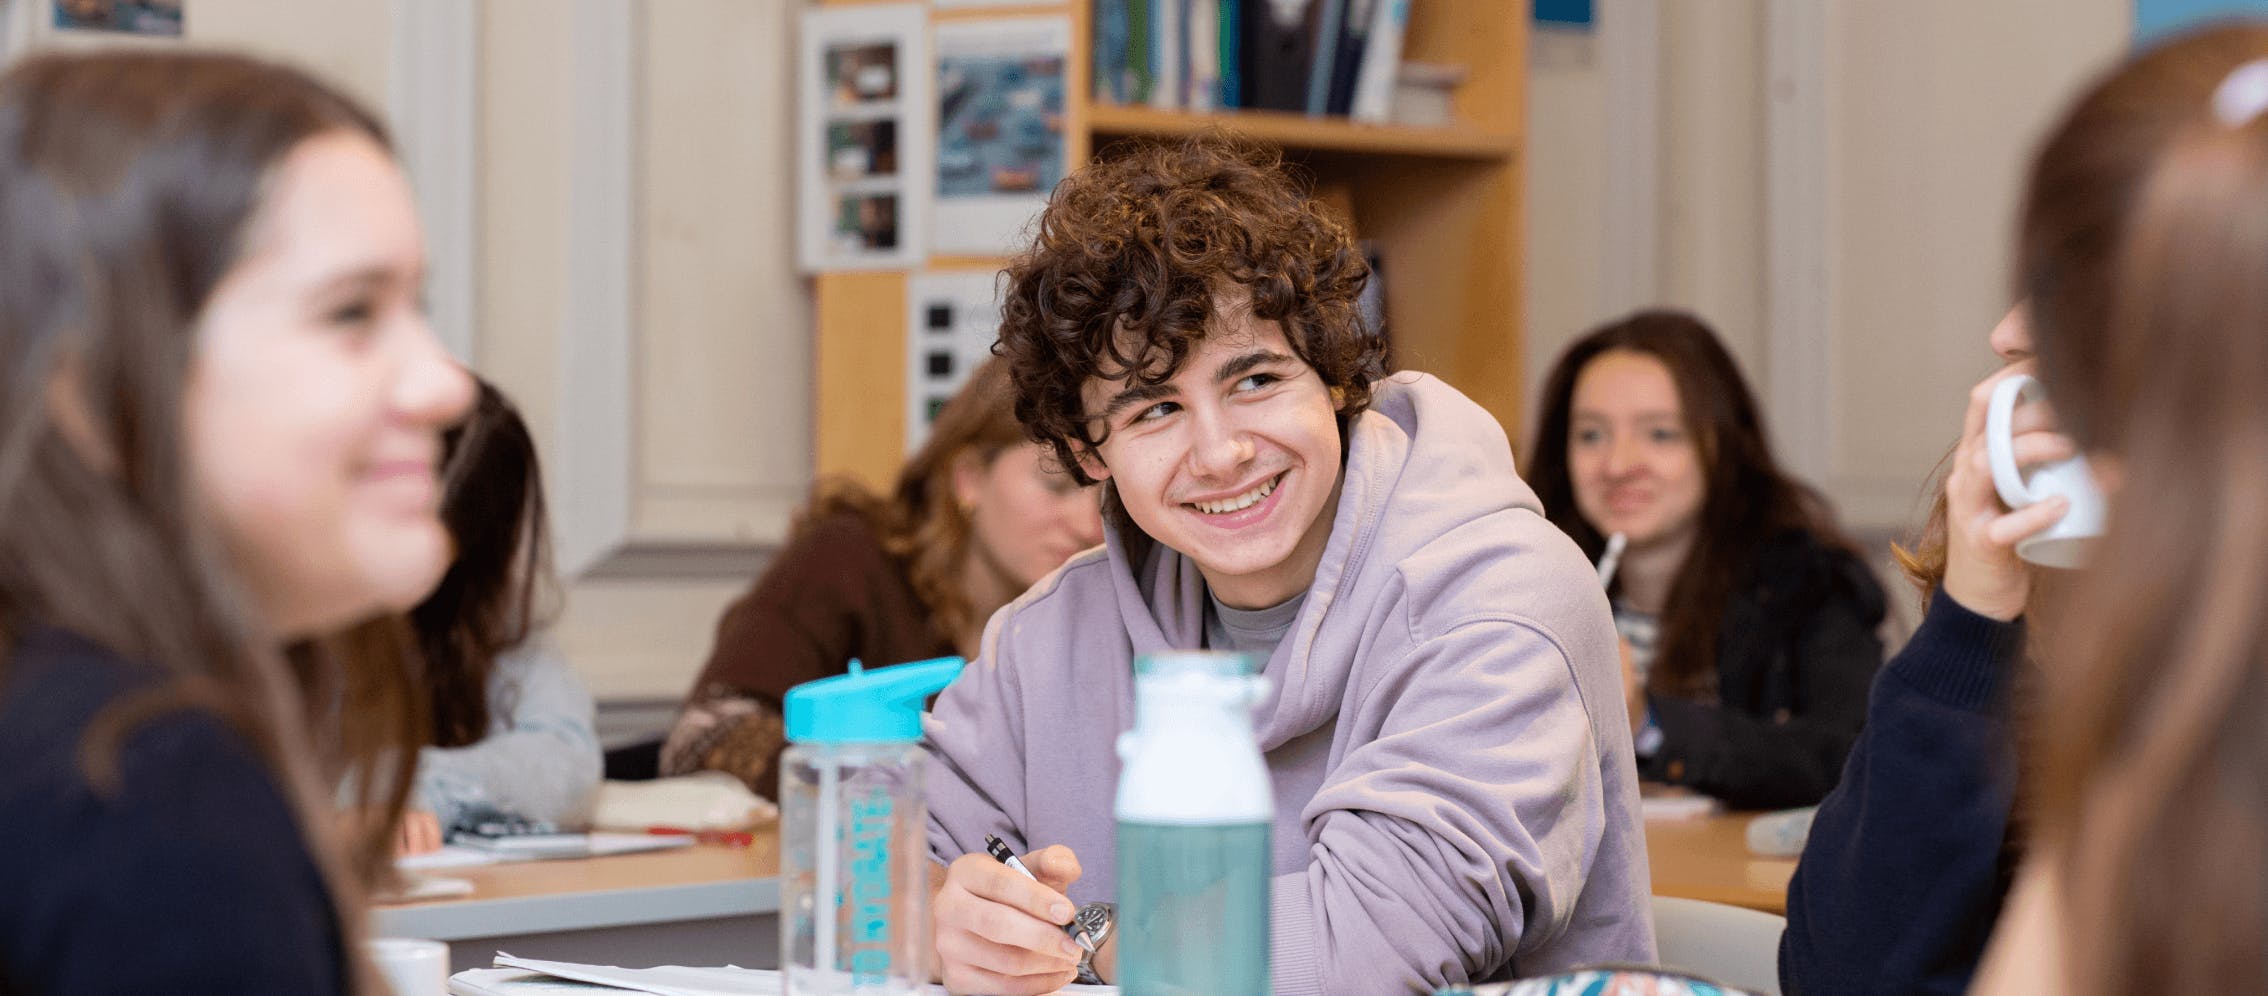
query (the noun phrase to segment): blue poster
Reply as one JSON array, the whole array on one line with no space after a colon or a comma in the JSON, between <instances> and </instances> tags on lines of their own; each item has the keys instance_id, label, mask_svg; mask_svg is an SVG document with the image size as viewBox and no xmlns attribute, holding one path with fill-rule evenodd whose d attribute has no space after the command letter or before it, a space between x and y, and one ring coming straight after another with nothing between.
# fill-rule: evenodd
<instances>
[{"instance_id":1,"label":"blue poster","mask_svg":"<svg viewBox=\"0 0 2268 996\"><path fill-rule=\"evenodd\" d=\"M1593 0L1534 0L1533 17L1536 22L1546 25L1589 28L1594 22Z\"/></svg>"},{"instance_id":2,"label":"blue poster","mask_svg":"<svg viewBox=\"0 0 2268 996\"><path fill-rule=\"evenodd\" d=\"M2268 17L2268 0L2135 0L2135 44L2141 45L2206 22L2231 17Z\"/></svg>"}]
</instances>

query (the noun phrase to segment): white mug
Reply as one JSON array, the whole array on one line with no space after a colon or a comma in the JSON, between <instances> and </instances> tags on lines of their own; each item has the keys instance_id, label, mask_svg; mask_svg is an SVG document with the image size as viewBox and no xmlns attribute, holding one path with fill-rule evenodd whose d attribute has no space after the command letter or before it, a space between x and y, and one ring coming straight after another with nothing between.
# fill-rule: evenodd
<instances>
[{"instance_id":1,"label":"white mug","mask_svg":"<svg viewBox=\"0 0 2268 996\"><path fill-rule=\"evenodd\" d=\"M2083 456L2076 456L2036 468L2027 482L2013 455L2013 410L2021 394L2037 400L2044 394L2038 378L2020 374L2008 378L1997 385L1988 405L1985 437L1995 485L2003 501L2013 509L2020 509L2060 494L2070 502L2067 512L2052 526L2020 541L2015 549L2021 559L2046 567L2072 569L2082 566L2091 543L2103 533L2107 506Z\"/></svg>"},{"instance_id":2,"label":"white mug","mask_svg":"<svg viewBox=\"0 0 2268 996\"><path fill-rule=\"evenodd\" d=\"M439 941L403 938L375 938L367 941L367 953L395 996L447 996L449 958L447 945Z\"/></svg>"}]
</instances>

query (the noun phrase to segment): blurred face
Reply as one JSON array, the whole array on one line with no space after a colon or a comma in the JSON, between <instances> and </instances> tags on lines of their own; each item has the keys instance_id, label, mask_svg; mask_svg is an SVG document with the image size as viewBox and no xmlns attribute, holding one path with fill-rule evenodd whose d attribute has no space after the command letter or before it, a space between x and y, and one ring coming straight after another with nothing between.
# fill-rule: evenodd
<instances>
[{"instance_id":1,"label":"blurred face","mask_svg":"<svg viewBox=\"0 0 2268 996\"><path fill-rule=\"evenodd\" d=\"M1041 444L1025 443L1004 449L987 461L971 453L955 468L956 495L972 520L975 551L1014 592L1022 592L1073 555L1101 542L1101 522L1097 490L1081 486L1067 474L1049 469Z\"/></svg>"},{"instance_id":2,"label":"blurred face","mask_svg":"<svg viewBox=\"0 0 2268 996\"><path fill-rule=\"evenodd\" d=\"M336 131L308 140L283 160L247 233L245 256L222 280L200 315L186 398L186 431L194 482L267 626L280 640L305 637L417 603L440 577L452 553L437 513L440 432L468 411L472 381L434 338L419 301L424 273L422 236L404 177L385 151L362 135Z\"/></svg>"},{"instance_id":3,"label":"blurred face","mask_svg":"<svg viewBox=\"0 0 2268 996\"><path fill-rule=\"evenodd\" d=\"M1699 448L1686 428L1678 392L1667 366L1651 355L1616 349L1594 357L1577 376L1572 399L1568 456L1578 512L1603 535L1623 533L1632 547L1681 542L1690 538L1698 524L1705 495L1705 475Z\"/></svg>"},{"instance_id":4,"label":"blurred face","mask_svg":"<svg viewBox=\"0 0 2268 996\"><path fill-rule=\"evenodd\" d=\"M1990 334L1988 341L1995 354L2006 364L2012 364L2029 358L2033 355L2032 342L2029 334L2027 313L2024 305L2020 302L1994 327Z\"/></svg>"},{"instance_id":5,"label":"blurred face","mask_svg":"<svg viewBox=\"0 0 2268 996\"><path fill-rule=\"evenodd\" d=\"M1084 389L1087 413L1109 427L1106 440L1088 454L1084 465L1092 477L1112 479L1128 515L1149 535L1196 562L1214 595L1233 607L1258 608L1281 604L1310 586L1329 534L1338 496L1341 446L1333 397L1312 368L1294 355L1278 322L1254 319L1239 307L1216 313L1217 332L1196 348L1166 383L1137 388L1126 379L1091 378Z\"/></svg>"}]
</instances>

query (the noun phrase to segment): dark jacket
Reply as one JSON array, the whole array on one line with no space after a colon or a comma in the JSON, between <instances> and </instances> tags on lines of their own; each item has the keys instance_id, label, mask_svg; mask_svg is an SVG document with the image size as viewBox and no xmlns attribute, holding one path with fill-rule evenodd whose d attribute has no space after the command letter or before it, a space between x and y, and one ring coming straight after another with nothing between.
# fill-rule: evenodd
<instances>
[{"instance_id":1,"label":"dark jacket","mask_svg":"<svg viewBox=\"0 0 2268 996\"><path fill-rule=\"evenodd\" d=\"M285 797L246 739L209 712L185 709L156 713L130 729L117 753L116 782L106 790L90 783L79 751L88 726L103 710L162 677L67 632L33 628L10 648L0 675L0 993L321 994L345 990L345 966L332 903Z\"/></svg>"},{"instance_id":2,"label":"dark jacket","mask_svg":"<svg viewBox=\"0 0 2268 996\"><path fill-rule=\"evenodd\" d=\"M2022 652L2024 627L1975 615L1942 594L1934 599L1922 625L1876 681L1866 727L1834 792L1820 806L1789 890L1779 964L1783 989L1796 993L1960 993L1967 990L2008 890L2013 862L2006 845L2017 767L2006 702L2009 677Z\"/></svg>"},{"instance_id":3,"label":"dark jacket","mask_svg":"<svg viewBox=\"0 0 2268 996\"><path fill-rule=\"evenodd\" d=\"M1719 631L1716 702L1651 694L1648 704L1663 734L1661 749L1640 768L1646 779L1687 786L1743 809L1795 807L1816 803L1832 788L1865 719L1868 686L1881 665L1884 650L1877 631L1885 615L1884 594L1868 567L1852 553L1822 544L1809 534L1795 531L1759 548L1744 584L1729 598Z\"/></svg>"}]
</instances>

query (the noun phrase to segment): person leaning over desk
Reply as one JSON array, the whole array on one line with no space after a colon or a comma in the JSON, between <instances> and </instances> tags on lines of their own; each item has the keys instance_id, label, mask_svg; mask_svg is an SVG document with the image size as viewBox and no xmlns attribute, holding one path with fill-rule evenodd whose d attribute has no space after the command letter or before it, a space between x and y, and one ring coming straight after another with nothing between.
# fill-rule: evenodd
<instances>
[{"instance_id":1,"label":"person leaning over desk","mask_svg":"<svg viewBox=\"0 0 2268 996\"><path fill-rule=\"evenodd\" d=\"M240 57L182 50L30 55L0 77L0 469L0 991L15 993L381 993L361 954L366 884L389 852L384 818L351 857L336 841L328 777L408 744L410 655L400 640L360 652L331 645L326 636L411 607L446 569L449 540L436 514L441 433L470 406L472 382L436 339L419 304L426 261L410 189L372 114L304 73ZM337 713L338 689L358 688L357 708ZM398 766L386 793L398 805L408 774Z\"/></svg>"},{"instance_id":2,"label":"person leaning over desk","mask_svg":"<svg viewBox=\"0 0 2268 996\"><path fill-rule=\"evenodd\" d=\"M1384 344L1361 326L1354 303L1368 273L1348 234L1294 188L1275 156L1209 138L1090 165L1057 188L1032 249L1011 265L1000 350L1012 366L1019 419L1084 478L1104 483L1107 545L1075 558L992 617L977 661L939 697L928 724L931 855L939 862L934 918L943 982L956 991L1047 993L1076 977L1078 956L1059 930L1072 904L1113 896L1113 738L1131 724L1135 656L1198 646L1250 654L1274 686L1254 718L1275 789L1272 967L1276 994L1406 991L1603 962L1651 962L1654 952L1636 788L1607 604L1587 564L1516 476L1506 435L1486 411L1436 379L1412 373L1379 379ZM1006 839L1045 883L1026 880L984 852L985 833ZM1115 976L1113 937L1091 967L1105 981Z\"/></svg>"},{"instance_id":3,"label":"person leaning over desk","mask_svg":"<svg viewBox=\"0 0 2268 996\"><path fill-rule=\"evenodd\" d=\"M973 655L986 618L1070 556L1101 541L1096 494L1059 469L1015 421L1006 364L994 359L982 365L939 414L923 447L907 461L886 498L845 479L821 483L800 513L786 545L749 591L731 605L719 623L714 649L662 750L661 772L667 776L711 768L736 775L761 794L777 798L778 758L785 745L781 698L796 684L843 673L852 657L874 667L953 654Z\"/></svg>"},{"instance_id":4,"label":"person leaning over desk","mask_svg":"<svg viewBox=\"0 0 2268 996\"><path fill-rule=\"evenodd\" d=\"M1868 683L1881 665L1885 598L1867 566L1837 528L1824 497L1782 471L1771 452L1752 392L1712 329L1688 313L1645 310L1592 331L1568 347L1546 378L1526 471L1548 514L1593 559L1601 558L1612 534L1627 539L1610 590L1625 656L1625 685L1643 778L1686 786L1741 808L1776 808L1814 804L1832 787L1863 720Z\"/></svg>"}]
</instances>

